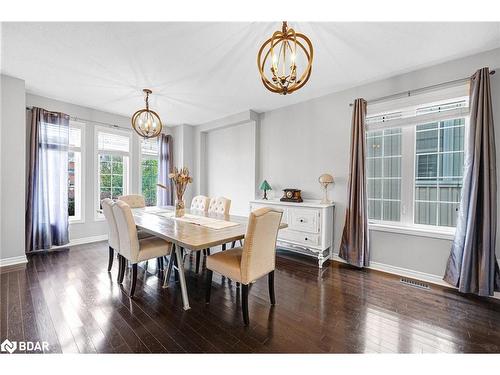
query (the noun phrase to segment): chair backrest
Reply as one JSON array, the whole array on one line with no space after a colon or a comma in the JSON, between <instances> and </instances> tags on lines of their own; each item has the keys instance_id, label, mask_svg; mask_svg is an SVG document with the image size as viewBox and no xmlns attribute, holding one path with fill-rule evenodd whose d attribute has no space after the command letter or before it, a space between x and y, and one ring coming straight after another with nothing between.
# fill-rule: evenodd
<instances>
[{"instance_id":1,"label":"chair backrest","mask_svg":"<svg viewBox=\"0 0 500 375\"><path fill-rule=\"evenodd\" d=\"M223 215L229 215L230 208L231 204L231 200L224 197L219 197L215 198L212 198L209 205L208 212Z\"/></svg>"},{"instance_id":2,"label":"chair backrest","mask_svg":"<svg viewBox=\"0 0 500 375\"><path fill-rule=\"evenodd\" d=\"M275 269L275 255L276 243L279 227L282 217L282 211L266 207L262 207L250 213L242 254L241 266L242 282L247 284L267 274Z\"/></svg>"},{"instance_id":3,"label":"chair backrest","mask_svg":"<svg viewBox=\"0 0 500 375\"><path fill-rule=\"evenodd\" d=\"M131 207L129 208L142 208L146 206L145 200L144 196L135 194L129 194L131 195L127 195L121 196L117 199L123 201L126 203Z\"/></svg>"},{"instance_id":4,"label":"chair backrest","mask_svg":"<svg viewBox=\"0 0 500 375\"><path fill-rule=\"evenodd\" d=\"M120 248L120 254L126 258L133 262L137 262L140 247L137 232L136 226L130 206L123 201L117 200L113 206L113 212L116 220L119 238Z\"/></svg>"},{"instance_id":5,"label":"chair backrest","mask_svg":"<svg viewBox=\"0 0 500 375\"><path fill-rule=\"evenodd\" d=\"M191 210L195 210L207 212L208 208L209 208L210 198L207 197L202 195L198 195L193 198L191 204Z\"/></svg>"},{"instance_id":6,"label":"chair backrest","mask_svg":"<svg viewBox=\"0 0 500 375\"><path fill-rule=\"evenodd\" d=\"M115 251L120 252L118 232L116 220L112 208L115 203L110 198L106 198L101 201L101 205L103 213L108 225L108 240L109 246L115 250Z\"/></svg>"}]
</instances>

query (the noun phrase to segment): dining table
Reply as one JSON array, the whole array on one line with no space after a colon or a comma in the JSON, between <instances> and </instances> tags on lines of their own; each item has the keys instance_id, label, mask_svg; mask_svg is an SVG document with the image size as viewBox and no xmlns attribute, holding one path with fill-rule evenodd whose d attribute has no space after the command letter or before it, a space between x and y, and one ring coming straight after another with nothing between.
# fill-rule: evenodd
<instances>
[{"instance_id":1,"label":"dining table","mask_svg":"<svg viewBox=\"0 0 500 375\"><path fill-rule=\"evenodd\" d=\"M152 207L137 208L131 209L137 228L172 243L172 250L168 268L172 269L172 263L175 257L184 310L190 310L188 293L183 263L183 249L195 252L217 246L225 247L229 243L244 239L246 233L248 218L244 216L215 214L202 211L185 209L184 215L180 217L175 217L175 210L173 206L150 206ZM170 273L169 271L164 281L164 287L168 287L168 277ZM281 222L279 229L286 228L288 224Z\"/></svg>"}]
</instances>

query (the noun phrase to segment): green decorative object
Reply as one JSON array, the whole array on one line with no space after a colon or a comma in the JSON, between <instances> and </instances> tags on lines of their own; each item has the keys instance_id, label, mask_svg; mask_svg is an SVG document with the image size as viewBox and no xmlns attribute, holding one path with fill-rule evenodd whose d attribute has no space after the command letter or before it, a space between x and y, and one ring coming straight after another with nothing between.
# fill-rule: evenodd
<instances>
[{"instance_id":1,"label":"green decorative object","mask_svg":"<svg viewBox=\"0 0 500 375\"><path fill-rule=\"evenodd\" d=\"M267 191L272 189L267 180L264 180L261 184L259 189L264 191L264 195L262 199L268 200L267 199Z\"/></svg>"}]
</instances>

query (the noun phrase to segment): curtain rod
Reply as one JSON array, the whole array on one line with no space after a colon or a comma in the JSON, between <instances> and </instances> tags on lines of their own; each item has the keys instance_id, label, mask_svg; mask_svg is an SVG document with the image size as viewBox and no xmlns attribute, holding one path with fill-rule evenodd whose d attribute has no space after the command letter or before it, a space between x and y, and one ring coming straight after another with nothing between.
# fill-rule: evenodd
<instances>
[{"instance_id":1,"label":"curtain rod","mask_svg":"<svg viewBox=\"0 0 500 375\"><path fill-rule=\"evenodd\" d=\"M428 86L412 90L405 91L374 99L367 101L368 104L373 104L374 103L386 101L390 99L394 99L402 97L408 97L414 94L419 92L426 91L440 87L446 86L450 86L461 83L464 83L470 80L470 78L464 78L460 79L454 80L438 84ZM495 75L495 70L492 70L488 73L491 75ZM350 102L349 106L353 106L355 104Z\"/></svg>"},{"instance_id":2,"label":"curtain rod","mask_svg":"<svg viewBox=\"0 0 500 375\"><path fill-rule=\"evenodd\" d=\"M88 122L97 124L108 127L117 128L130 131L130 129L124 128L119 126L115 124L104 122L93 120L92 120L81 118L74 116L70 116L70 119L74 121L76 121L88 123ZM28 107L27 105L26 110L27 110L31 111L33 107Z\"/></svg>"}]
</instances>

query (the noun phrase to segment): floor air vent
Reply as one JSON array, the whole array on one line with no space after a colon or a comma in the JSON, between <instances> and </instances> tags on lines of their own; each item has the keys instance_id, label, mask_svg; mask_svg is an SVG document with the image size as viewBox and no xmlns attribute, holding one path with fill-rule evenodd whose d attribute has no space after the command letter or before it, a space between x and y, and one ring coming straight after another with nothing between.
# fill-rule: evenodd
<instances>
[{"instance_id":1,"label":"floor air vent","mask_svg":"<svg viewBox=\"0 0 500 375\"><path fill-rule=\"evenodd\" d=\"M414 287L422 289L430 289L430 288L429 284L416 280L407 278L406 277L402 277L400 280L401 283Z\"/></svg>"}]
</instances>

